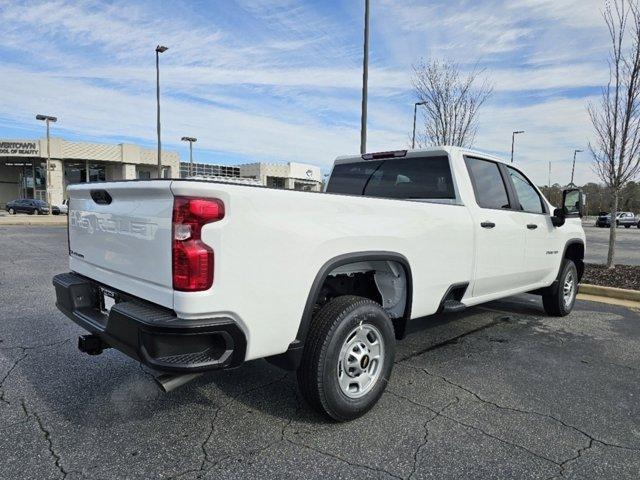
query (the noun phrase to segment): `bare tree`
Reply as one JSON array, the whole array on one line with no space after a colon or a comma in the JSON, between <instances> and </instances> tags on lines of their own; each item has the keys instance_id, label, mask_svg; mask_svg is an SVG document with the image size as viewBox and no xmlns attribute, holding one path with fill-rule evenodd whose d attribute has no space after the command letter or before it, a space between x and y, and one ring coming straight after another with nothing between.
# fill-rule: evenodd
<instances>
[{"instance_id":1,"label":"bare tree","mask_svg":"<svg viewBox=\"0 0 640 480\"><path fill-rule=\"evenodd\" d=\"M610 78L607 85L603 88L600 101L596 104L588 104L588 110L595 132L595 142L589 146L593 159L595 172L610 190L612 195L611 206L611 221L607 267L614 268L616 228L615 217L618 209L621 191L627 183L635 178L640 171L640 12L637 1L615 0L607 3L603 14L609 33L612 46L608 62Z\"/></svg>"},{"instance_id":2,"label":"bare tree","mask_svg":"<svg viewBox=\"0 0 640 480\"><path fill-rule=\"evenodd\" d=\"M425 128L425 133L418 137L419 145L433 145L472 146L477 129L477 122L478 110L493 92L493 87L483 75L485 70L474 67L470 73L463 75L458 64L446 61L432 60L428 62L421 62L413 66L413 84L418 101L423 103L424 107L423 112Z\"/></svg>"}]
</instances>

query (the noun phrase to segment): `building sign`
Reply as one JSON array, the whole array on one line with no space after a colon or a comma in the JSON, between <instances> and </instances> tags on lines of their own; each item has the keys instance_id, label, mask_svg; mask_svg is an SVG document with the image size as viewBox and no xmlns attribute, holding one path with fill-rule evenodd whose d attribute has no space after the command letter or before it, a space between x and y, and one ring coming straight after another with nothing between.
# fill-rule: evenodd
<instances>
[{"instance_id":1,"label":"building sign","mask_svg":"<svg viewBox=\"0 0 640 480\"><path fill-rule=\"evenodd\" d=\"M40 157L39 141L6 140L0 140L0 156L27 156L31 157L33 156Z\"/></svg>"}]
</instances>

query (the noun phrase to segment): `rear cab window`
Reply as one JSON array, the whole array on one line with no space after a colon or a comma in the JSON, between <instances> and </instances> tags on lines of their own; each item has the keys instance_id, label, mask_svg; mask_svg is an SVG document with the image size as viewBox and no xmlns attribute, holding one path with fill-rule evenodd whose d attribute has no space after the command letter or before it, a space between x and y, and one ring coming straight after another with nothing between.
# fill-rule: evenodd
<instances>
[{"instance_id":1,"label":"rear cab window","mask_svg":"<svg viewBox=\"0 0 640 480\"><path fill-rule=\"evenodd\" d=\"M353 162L334 165L326 190L327 193L334 193L398 199L433 201L444 203L456 203L456 191L449 162L449 158L445 155L429 156Z\"/></svg>"}]
</instances>

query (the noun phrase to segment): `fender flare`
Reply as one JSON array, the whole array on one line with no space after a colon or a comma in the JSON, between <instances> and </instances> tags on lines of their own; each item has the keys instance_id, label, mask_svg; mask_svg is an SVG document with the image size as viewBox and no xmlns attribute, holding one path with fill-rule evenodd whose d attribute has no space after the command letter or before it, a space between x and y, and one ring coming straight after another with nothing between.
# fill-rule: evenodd
<instances>
[{"instance_id":1,"label":"fender flare","mask_svg":"<svg viewBox=\"0 0 640 480\"><path fill-rule=\"evenodd\" d=\"M412 274L409 262L405 256L397 252L385 251L363 251L339 255L327 261L316 274L308 295L295 339L289 346L286 352L266 358L269 362L279 367L289 370L295 370L300 363L306 339L312 319L314 306L323 284L329 273L336 268L348 264L363 261L393 261L398 263L403 267L406 279L406 291L407 295L403 317L397 319L405 325L410 318L413 291Z\"/></svg>"},{"instance_id":2,"label":"fender flare","mask_svg":"<svg viewBox=\"0 0 640 480\"><path fill-rule=\"evenodd\" d=\"M404 313L402 318L406 319L410 318L412 298L412 274L409 262L405 256L396 252L384 251L365 251L363 252L356 252L340 255L329 260L322 266L316 275L307 298L298 330L296 336L296 340L303 343L306 338L312 318L313 310L314 305L323 284L329 273L336 268L347 264L364 261L393 261L398 263L403 267L407 282L407 296Z\"/></svg>"}]
</instances>

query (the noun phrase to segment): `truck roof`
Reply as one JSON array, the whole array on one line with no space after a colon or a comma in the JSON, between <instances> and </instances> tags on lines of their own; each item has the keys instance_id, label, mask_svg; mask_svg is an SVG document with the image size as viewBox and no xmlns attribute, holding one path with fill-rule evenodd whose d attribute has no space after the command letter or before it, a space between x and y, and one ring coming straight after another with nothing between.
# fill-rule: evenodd
<instances>
[{"instance_id":1,"label":"truck roof","mask_svg":"<svg viewBox=\"0 0 640 480\"><path fill-rule=\"evenodd\" d=\"M410 149L382 152L373 152L364 154L371 157L364 160L373 160L379 158L391 159L394 158L407 158L421 156L425 154L430 155L457 152L468 155L477 156L503 163L507 163L504 159L488 153L473 149L453 146L435 146L417 149ZM363 155L349 155L339 156L334 160L334 165L359 162L363 160Z\"/></svg>"}]
</instances>

